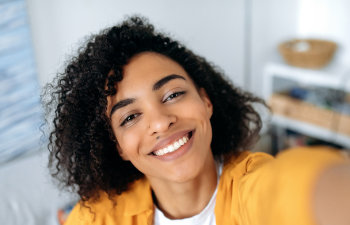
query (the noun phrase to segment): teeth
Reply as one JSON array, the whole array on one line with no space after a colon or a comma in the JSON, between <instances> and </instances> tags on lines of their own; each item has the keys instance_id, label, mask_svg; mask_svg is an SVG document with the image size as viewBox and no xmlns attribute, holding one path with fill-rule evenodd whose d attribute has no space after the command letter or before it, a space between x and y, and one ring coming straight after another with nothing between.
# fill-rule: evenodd
<instances>
[{"instance_id":1,"label":"teeth","mask_svg":"<svg viewBox=\"0 0 350 225\"><path fill-rule=\"evenodd\" d=\"M184 142L181 138L179 141L180 146L181 145L185 144L184 143Z\"/></svg>"},{"instance_id":2,"label":"teeth","mask_svg":"<svg viewBox=\"0 0 350 225\"><path fill-rule=\"evenodd\" d=\"M183 137L171 144L166 147L161 149L154 152L155 155L159 156L175 151L183 145L189 140L187 136L185 136Z\"/></svg>"}]
</instances>

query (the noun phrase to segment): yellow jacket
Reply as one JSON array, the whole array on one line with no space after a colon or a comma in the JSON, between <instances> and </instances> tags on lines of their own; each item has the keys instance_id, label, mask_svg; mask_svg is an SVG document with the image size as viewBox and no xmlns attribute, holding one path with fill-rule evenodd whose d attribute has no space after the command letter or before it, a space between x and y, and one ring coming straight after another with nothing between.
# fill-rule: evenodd
<instances>
[{"instance_id":1,"label":"yellow jacket","mask_svg":"<svg viewBox=\"0 0 350 225\"><path fill-rule=\"evenodd\" d=\"M344 161L345 157L335 151L324 148L298 148L280 153L276 158L264 153L258 153L244 152L225 163L220 179L218 189L215 209L216 225L226 225L230 224L237 225L308 225L315 224L311 211L311 201L313 184L321 171L332 164ZM100 225L152 225L154 209L150 185L145 178L134 182L128 191L114 197L116 205L103 193L98 201L86 203L91 208L83 207L79 202L74 208L66 221L65 225L93 224Z\"/></svg>"}]
</instances>

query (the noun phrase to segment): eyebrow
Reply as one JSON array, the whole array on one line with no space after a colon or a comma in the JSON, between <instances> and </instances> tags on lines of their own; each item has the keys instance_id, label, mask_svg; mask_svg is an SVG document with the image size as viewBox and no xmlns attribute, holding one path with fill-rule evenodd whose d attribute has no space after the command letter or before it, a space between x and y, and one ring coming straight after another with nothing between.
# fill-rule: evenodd
<instances>
[{"instance_id":1,"label":"eyebrow","mask_svg":"<svg viewBox=\"0 0 350 225\"><path fill-rule=\"evenodd\" d=\"M171 75L166 76L158 81L154 84L152 90L154 91L158 90L167 83L171 80L176 79L181 79L186 80L183 76L175 74L171 74Z\"/></svg>"},{"instance_id":2,"label":"eyebrow","mask_svg":"<svg viewBox=\"0 0 350 225\"><path fill-rule=\"evenodd\" d=\"M114 112L119 109L133 103L136 100L132 98L128 98L130 99L125 99L118 102L113 106L110 113L110 118Z\"/></svg>"},{"instance_id":3,"label":"eyebrow","mask_svg":"<svg viewBox=\"0 0 350 225\"><path fill-rule=\"evenodd\" d=\"M152 88L153 91L157 91L158 90L163 86L170 81L174 79L181 79L186 80L183 76L175 74L171 74L162 78L155 83ZM135 102L136 99L132 98L127 98L129 99L125 99L118 102L113 106L110 113L110 118L114 112L119 109Z\"/></svg>"}]
</instances>

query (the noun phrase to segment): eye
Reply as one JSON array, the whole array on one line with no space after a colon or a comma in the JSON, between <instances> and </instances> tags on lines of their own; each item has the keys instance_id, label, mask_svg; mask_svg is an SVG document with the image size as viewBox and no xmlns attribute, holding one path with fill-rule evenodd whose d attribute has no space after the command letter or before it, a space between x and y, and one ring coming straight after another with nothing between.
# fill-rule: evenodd
<instances>
[{"instance_id":1,"label":"eye","mask_svg":"<svg viewBox=\"0 0 350 225\"><path fill-rule=\"evenodd\" d=\"M171 94L164 99L166 100L163 100L163 103L168 101L172 101L171 100L180 96L186 93L185 91L179 91L181 92L176 92Z\"/></svg>"},{"instance_id":2,"label":"eye","mask_svg":"<svg viewBox=\"0 0 350 225\"><path fill-rule=\"evenodd\" d=\"M135 114L128 115L122 122L120 125L121 126L123 126L129 123L130 123L139 116L141 115L139 113L135 113Z\"/></svg>"}]
</instances>

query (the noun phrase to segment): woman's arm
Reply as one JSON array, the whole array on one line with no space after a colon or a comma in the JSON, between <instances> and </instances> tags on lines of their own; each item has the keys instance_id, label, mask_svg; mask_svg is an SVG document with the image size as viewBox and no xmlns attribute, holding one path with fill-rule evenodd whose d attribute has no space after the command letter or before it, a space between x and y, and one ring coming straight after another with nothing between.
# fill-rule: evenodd
<instances>
[{"instance_id":1,"label":"woman's arm","mask_svg":"<svg viewBox=\"0 0 350 225\"><path fill-rule=\"evenodd\" d=\"M239 208L240 218L242 224L263 225L317 225L340 225L345 224L350 225L349 221L350 211L350 160L339 151L332 148L318 146L316 147L300 147L284 151L278 154L276 158L260 166L247 170L249 171L241 180L238 188L239 192L236 197L239 203L236 208ZM339 220L338 224L333 217Z\"/></svg>"},{"instance_id":2,"label":"woman's arm","mask_svg":"<svg viewBox=\"0 0 350 225\"><path fill-rule=\"evenodd\" d=\"M315 211L315 218L318 224L323 225L350 225L350 164L342 164L333 166L325 170L317 181L314 194L313 207Z\"/></svg>"}]
</instances>

